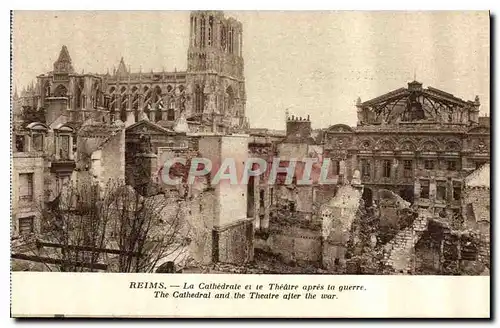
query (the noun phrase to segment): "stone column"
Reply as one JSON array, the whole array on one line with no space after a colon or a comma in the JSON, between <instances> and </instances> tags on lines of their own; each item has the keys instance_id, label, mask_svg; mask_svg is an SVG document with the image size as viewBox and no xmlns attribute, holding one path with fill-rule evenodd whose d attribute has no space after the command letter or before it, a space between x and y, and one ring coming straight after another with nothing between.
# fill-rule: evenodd
<instances>
[{"instance_id":1,"label":"stone column","mask_svg":"<svg viewBox=\"0 0 500 328\"><path fill-rule=\"evenodd\" d=\"M431 178L429 181L429 199L431 202L432 204L436 199L436 193L437 189L436 182L435 178Z\"/></svg>"},{"instance_id":2,"label":"stone column","mask_svg":"<svg viewBox=\"0 0 500 328\"><path fill-rule=\"evenodd\" d=\"M73 138L74 138L72 134L70 135L69 136L69 155L68 155L70 160L74 160L73 143Z\"/></svg>"},{"instance_id":3,"label":"stone column","mask_svg":"<svg viewBox=\"0 0 500 328\"><path fill-rule=\"evenodd\" d=\"M267 187L264 187L264 210L263 208L264 215L263 219L261 223L261 229L265 231L267 231L269 227L270 207L270 199L269 186L265 186Z\"/></svg>"},{"instance_id":4,"label":"stone column","mask_svg":"<svg viewBox=\"0 0 500 328\"><path fill-rule=\"evenodd\" d=\"M453 182L451 178L450 177L447 181L447 188L446 199L447 203L451 203L453 200Z\"/></svg>"},{"instance_id":5,"label":"stone column","mask_svg":"<svg viewBox=\"0 0 500 328\"><path fill-rule=\"evenodd\" d=\"M415 177L414 190L414 198L415 202L419 200L420 198L421 189L421 185L419 177Z\"/></svg>"}]
</instances>

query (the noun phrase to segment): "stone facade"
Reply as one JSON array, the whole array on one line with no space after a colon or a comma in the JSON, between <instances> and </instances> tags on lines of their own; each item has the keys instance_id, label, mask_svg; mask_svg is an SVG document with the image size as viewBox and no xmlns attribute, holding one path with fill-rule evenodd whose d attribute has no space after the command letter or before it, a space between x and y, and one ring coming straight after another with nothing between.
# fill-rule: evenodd
<instances>
[{"instance_id":1,"label":"stone facade","mask_svg":"<svg viewBox=\"0 0 500 328\"><path fill-rule=\"evenodd\" d=\"M325 156L339 163L345 163L346 173L348 179L356 169L361 173L361 181L365 188L364 199L367 205L377 201L377 190L382 188L389 189L411 203L423 208L429 209L435 213L445 212L450 221L461 214L460 196L463 178L476 168L489 161L490 155L489 137L490 129L484 123L484 117L479 123L479 97L472 101L465 101L443 91L430 87L423 89L421 83L414 81L408 84L408 88L402 88L365 102L357 101L358 123L354 128L344 125L335 125L325 130Z\"/></svg>"},{"instance_id":2,"label":"stone facade","mask_svg":"<svg viewBox=\"0 0 500 328\"><path fill-rule=\"evenodd\" d=\"M253 220L247 218L247 185L240 182L248 156L248 135L233 135L227 136L207 135L200 137L198 149L201 157L211 160L212 166L209 181L214 181L219 173L224 173L227 169L231 170L232 166L225 166L225 160L233 160L236 171L236 181L230 181L223 179L213 185L216 202L213 215L207 215L206 220L213 220L213 235L212 244L214 261L233 263L244 263L253 260Z\"/></svg>"},{"instance_id":3,"label":"stone facade","mask_svg":"<svg viewBox=\"0 0 500 328\"><path fill-rule=\"evenodd\" d=\"M322 266L326 269L333 271L340 271L345 269L346 263L346 252L349 241L354 240L353 225L356 219L360 219L360 214L359 210L361 203L362 188L349 185L344 185L339 188L337 192L328 202L323 205L321 210L322 218L322 236L323 240L322 255Z\"/></svg>"},{"instance_id":4,"label":"stone facade","mask_svg":"<svg viewBox=\"0 0 500 328\"><path fill-rule=\"evenodd\" d=\"M83 122L90 119L106 122L119 120L130 125L145 119L170 129L178 120L185 120L191 132L232 132L248 128L248 121L245 115L246 96L244 74L244 61L242 55L242 24L234 19L225 17L222 11L193 11L190 16L190 37L187 52L187 70L169 72L161 71L141 72L132 72L122 57L117 68L111 73L76 73L69 51L66 46L62 46L58 59L54 62L52 71L37 76L37 82L23 90L20 97L16 96L15 113L20 112L22 106L46 110L46 122L49 126L62 116L71 122Z\"/></svg>"},{"instance_id":5,"label":"stone facade","mask_svg":"<svg viewBox=\"0 0 500 328\"><path fill-rule=\"evenodd\" d=\"M39 231L40 227L40 223L38 219L40 214L40 208L45 198L44 181L45 163L42 154L34 152L24 152L13 154L12 179L12 208L11 231L12 236L16 237L23 233L30 234L28 233Z\"/></svg>"},{"instance_id":6,"label":"stone facade","mask_svg":"<svg viewBox=\"0 0 500 328\"><path fill-rule=\"evenodd\" d=\"M463 212L464 228L470 230L474 231L478 234L480 242L478 252L480 262L490 265L490 226L491 228L490 215L491 209L490 204L491 200L490 177L490 164L486 164L469 175L465 180L465 184L462 201Z\"/></svg>"}]
</instances>

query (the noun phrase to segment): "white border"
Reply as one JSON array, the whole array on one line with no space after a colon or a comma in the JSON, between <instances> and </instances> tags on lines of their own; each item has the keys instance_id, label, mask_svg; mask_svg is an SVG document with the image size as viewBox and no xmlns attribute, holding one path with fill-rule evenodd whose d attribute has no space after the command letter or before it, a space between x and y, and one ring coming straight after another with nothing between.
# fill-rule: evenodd
<instances>
[{"instance_id":1,"label":"white border","mask_svg":"<svg viewBox=\"0 0 500 328\"><path fill-rule=\"evenodd\" d=\"M2 43L1 62L2 89L1 87L3 105L1 111L0 130L3 135L0 139L1 148L5 158L10 146L10 58L10 16L9 9L39 10L68 9L76 10L115 9L127 10L138 9L163 9L178 10L203 9L207 8L207 1L176 1L150 0L146 2L118 2L114 3L94 0L88 0L83 2L67 1L17 1L13 2L3 1L0 17ZM252 9L267 10L388 10L481 10L490 9L494 15L499 13L499 1L494 0L488 1L481 0L467 1L440 2L433 0L407 1L367 1L351 0L338 3L314 0L279 3L266 0L255 0L250 2L222 1L210 1L209 8L229 10L248 10ZM4 284L2 290L7 291L10 267L9 239L9 231L6 227L10 217L10 187L10 161L5 160L0 162L2 175L1 183L3 187L1 201L4 225L1 231L4 244L2 248L2 280ZM4 292L2 304L2 326L14 326L14 321L10 319L8 310L9 300L9 293ZM495 44L498 45L498 34L494 34ZM492 108L496 109L497 97ZM499 179L497 175L494 180L495 185ZM102 325L102 322L93 323L97 326ZM496 232L498 232L499 223L496 223ZM497 264L497 255L492 261ZM492 59L498 59L497 53ZM159 326L166 323L154 323ZM345 325L345 323L334 323L338 325ZM120 325L129 323L121 321ZM27 324L36 324L36 322L31 322ZM494 130L494 138L497 130ZM493 302L496 309L497 305Z\"/></svg>"}]
</instances>

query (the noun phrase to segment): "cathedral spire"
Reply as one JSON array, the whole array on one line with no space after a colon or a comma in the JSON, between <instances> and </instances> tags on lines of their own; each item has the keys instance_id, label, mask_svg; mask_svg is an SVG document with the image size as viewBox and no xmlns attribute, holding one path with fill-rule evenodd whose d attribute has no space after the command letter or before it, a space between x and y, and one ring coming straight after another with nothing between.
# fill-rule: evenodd
<instances>
[{"instance_id":1,"label":"cathedral spire","mask_svg":"<svg viewBox=\"0 0 500 328\"><path fill-rule=\"evenodd\" d=\"M16 100L20 97L18 95L17 84L14 89L13 99Z\"/></svg>"},{"instance_id":2,"label":"cathedral spire","mask_svg":"<svg viewBox=\"0 0 500 328\"><path fill-rule=\"evenodd\" d=\"M58 58L54 64L54 71L58 73L73 73L74 69L72 65L71 56L70 58L69 52L66 46L64 45L63 45Z\"/></svg>"},{"instance_id":3,"label":"cathedral spire","mask_svg":"<svg viewBox=\"0 0 500 328\"><path fill-rule=\"evenodd\" d=\"M117 75L122 76L127 75L128 73L128 71L124 62L124 58L122 56L116 72Z\"/></svg>"}]
</instances>

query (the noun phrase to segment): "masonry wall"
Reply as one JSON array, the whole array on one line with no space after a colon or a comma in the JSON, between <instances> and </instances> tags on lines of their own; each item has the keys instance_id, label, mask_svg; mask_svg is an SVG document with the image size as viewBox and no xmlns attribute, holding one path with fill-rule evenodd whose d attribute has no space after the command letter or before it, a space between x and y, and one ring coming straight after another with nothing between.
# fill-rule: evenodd
<instances>
[{"instance_id":1,"label":"masonry wall","mask_svg":"<svg viewBox=\"0 0 500 328\"><path fill-rule=\"evenodd\" d=\"M252 261L254 252L253 237L253 222L249 220L246 220L242 222L237 222L233 225L221 227L214 227L212 234L212 239L213 243L212 247L213 251L213 261L218 262L240 264L246 263Z\"/></svg>"},{"instance_id":2,"label":"masonry wall","mask_svg":"<svg viewBox=\"0 0 500 328\"><path fill-rule=\"evenodd\" d=\"M12 234L16 236L19 232L18 228L19 218L33 216L35 217L34 224L35 232L39 231L40 223L38 219L39 215L39 211L44 200L44 159L39 154L31 153L15 153L13 158L12 173L12 219L11 223L12 227ZM24 173L33 173L33 200L31 201L21 200L19 192L19 174Z\"/></svg>"},{"instance_id":3,"label":"masonry wall","mask_svg":"<svg viewBox=\"0 0 500 328\"><path fill-rule=\"evenodd\" d=\"M120 180L124 181L125 177L125 130L121 130L106 143L103 145L101 153L101 176L99 177L100 183L105 183L109 180Z\"/></svg>"},{"instance_id":4,"label":"masonry wall","mask_svg":"<svg viewBox=\"0 0 500 328\"><path fill-rule=\"evenodd\" d=\"M465 188L463 193L462 204L462 210L464 222L464 229L474 231L479 234L480 243L478 250L478 258L481 262L488 263L490 262L490 208L491 192L490 188L474 187L469 188ZM473 213L469 212L473 209ZM474 213L474 217L470 215Z\"/></svg>"},{"instance_id":5,"label":"masonry wall","mask_svg":"<svg viewBox=\"0 0 500 328\"><path fill-rule=\"evenodd\" d=\"M51 98L47 101L49 101L49 105L46 111L46 120L47 124L51 124L58 119L61 115L66 114L66 111L68 108L67 98Z\"/></svg>"},{"instance_id":6,"label":"masonry wall","mask_svg":"<svg viewBox=\"0 0 500 328\"><path fill-rule=\"evenodd\" d=\"M319 265L321 258L321 235L319 230L313 230L298 226L291 226L272 224L270 227L270 233L268 239L256 239L256 247L266 252L280 256L285 262L315 262Z\"/></svg>"},{"instance_id":7,"label":"masonry wall","mask_svg":"<svg viewBox=\"0 0 500 328\"><path fill-rule=\"evenodd\" d=\"M358 215L361 197L361 189L356 188L349 185L342 185L339 189L336 195L326 202L321 210L322 220L322 234L324 241L322 251L322 265L327 269L333 271L342 268L345 264L345 255L348 243L352 234L352 225Z\"/></svg>"},{"instance_id":8,"label":"masonry wall","mask_svg":"<svg viewBox=\"0 0 500 328\"><path fill-rule=\"evenodd\" d=\"M200 156L209 159L212 163L211 182L213 180L225 159L230 159L234 160L236 171L236 184L227 179L222 180L214 185L215 204L213 218L212 243L212 257L214 262L239 263L245 263L253 259L253 231L254 227L253 218L247 219L247 184L241 184L241 179L248 155L248 136L244 135L221 136L215 135L208 135L200 138L199 143Z\"/></svg>"},{"instance_id":9,"label":"masonry wall","mask_svg":"<svg viewBox=\"0 0 500 328\"><path fill-rule=\"evenodd\" d=\"M212 262L212 254L213 250L212 241L212 234L214 218L215 202L215 196L213 192L209 191L205 191L198 197L196 197L183 203L184 212L186 216L187 224L187 229L186 233L191 240L189 249L191 258L193 259L196 264L207 264Z\"/></svg>"},{"instance_id":10,"label":"masonry wall","mask_svg":"<svg viewBox=\"0 0 500 328\"><path fill-rule=\"evenodd\" d=\"M303 143L296 143L292 144L288 143L280 143L277 147L278 152L280 160L283 161L287 161L291 159L297 159L299 160L307 157L308 145L309 144Z\"/></svg>"}]
</instances>

